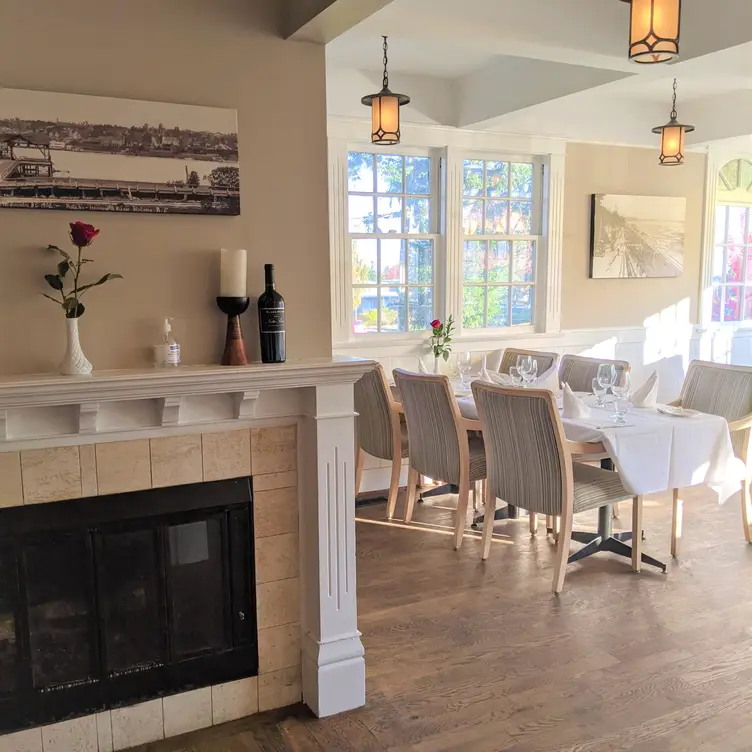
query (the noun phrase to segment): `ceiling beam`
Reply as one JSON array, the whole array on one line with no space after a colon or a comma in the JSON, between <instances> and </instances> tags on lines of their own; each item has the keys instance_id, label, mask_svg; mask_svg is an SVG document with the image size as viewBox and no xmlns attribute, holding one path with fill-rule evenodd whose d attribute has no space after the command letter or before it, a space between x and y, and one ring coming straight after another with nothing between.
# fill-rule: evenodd
<instances>
[{"instance_id":1,"label":"ceiling beam","mask_svg":"<svg viewBox=\"0 0 752 752\"><path fill-rule=\"evenodd\" d=\"M285 37L289 39L311 41L323 44L328 43L389 4L394 0L288 0Z\"/></svg>"}]
</instances>

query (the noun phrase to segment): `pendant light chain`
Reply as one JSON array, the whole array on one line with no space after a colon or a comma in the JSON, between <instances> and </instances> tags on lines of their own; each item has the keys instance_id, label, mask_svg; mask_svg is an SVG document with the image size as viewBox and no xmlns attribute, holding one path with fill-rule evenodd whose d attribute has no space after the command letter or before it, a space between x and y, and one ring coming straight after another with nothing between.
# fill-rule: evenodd
<instances>
[{"instance_id":1,"label":"pendant light chain","mask_svg":"<svg viewBox=\"0 0 752 752\"><path fill-rule=\"evenodd\" d=\"M388 49L387 36L383 36L383 62L384 66L383 81L383 88L388 90L388 74L387 70L388 60Z\"/></svg>"},{"instance_id":2,"label":"pendant light chain","mask_svg":"<svg viewBox=\"0 0 752 752\"><path fill-rule=\"evenodd\" d=\"M672 110L670 116L674 121L677 117L676 105L677 95L677 79L675 78L673 82L673 101Z\"/></svg>"}]
</instances>

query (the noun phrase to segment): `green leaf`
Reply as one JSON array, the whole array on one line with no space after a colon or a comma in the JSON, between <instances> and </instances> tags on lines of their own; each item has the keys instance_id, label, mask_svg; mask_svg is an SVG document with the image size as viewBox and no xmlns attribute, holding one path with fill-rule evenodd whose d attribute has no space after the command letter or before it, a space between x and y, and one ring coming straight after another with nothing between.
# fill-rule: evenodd
<instances>
[{"instance_id":1,"label":"green leaf","mask_svg":"<svg viewBox=\"0 0 752 752\"><path fill-rule=\"evenodd\" d=\"M63 281L58 275L48 274L43 277L48 282L49 286L56 290L63 290Z\"/></svg>"},{"instance_id":2,"label":"green leaf","mask_svg":"<svg viewBox=\"0 0 752 752\"><path fill-rule=\"evenodd\" d=\"M444 361L448 361L450 350L448 349L443 351L443 357Z\"/></svg>"},{"instance_id":3,"label":"green leaf","mask_svg":"<svg viewBox=\"0 0 752 752\"><path fill-rule=\"evenodd\" d=\"M46 294L47 293L42 293L43 297L44 297L59 305L61 305L61 301L56 299L51 296Z\"/></svg>"},{"instance_id":4,"label":"green leaf","mask_svg":"<svg viewBox=\"0 0 752 752\"><path fill-rule=\"evenodd\" d=\"M57 267L58 269L58 275L61 279L65 277L70 268L69 260L64 260L59 263Z\"/></svg>"},{"instance_id":5,"label":"green leaf","mask_svg":"<svg viewBox=\"0 0 752 752\"><path fill-rule=\"evenodd\" d=\"M110 280L115 279L123 279L122 275L114 273L108 273L94 283L88 284L83 286L79 288L79 293L94 287L99 286L105 283Z\"/></svg>"},{"instance_id":6,"label":"green leaf","mask_svg":"<svg viewBox=\"0 0 752 752\"><path fill-rule=\"evenodd\" d=\"M65 259L70 259L70 254L67 253L67 252L60 248L54 245L49 245L47 250L51 250L56 251L62 255Z\"/></svg>"},{"instance_id":7,"label":"green leaf","mask_svg":"<svg viewBox=\"0 0 752 752\"><path fill-rule=\"evenodd\" d=\"M64 306L66 318L78 318L85 312L85 307L74 298L72 297L66 299L63 305Z\"/></svg>"}]
</instances>

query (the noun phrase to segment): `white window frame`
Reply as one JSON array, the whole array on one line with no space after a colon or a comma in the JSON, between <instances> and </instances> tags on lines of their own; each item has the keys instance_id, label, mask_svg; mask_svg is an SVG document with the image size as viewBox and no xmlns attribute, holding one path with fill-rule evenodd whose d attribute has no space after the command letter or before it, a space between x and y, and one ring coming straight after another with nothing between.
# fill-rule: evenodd
<instances>
[{"instance_id":1,"label":"white window frame","mask_svg":"<svg viewBox=\"0 0 752 752\"><path fill-rule=\"evenodd\" d=\"M722 329L729 330L748 329L752 328L752 320L713 322L712 318L713 300L713 275L716 229L716 210L718 205L741 205L731 200L724 201L718 189L718 176L720 171L728 162L738 159L752 160L752 151L722 145L709 147L706 164L705 187L705 198L699 298L699 322L700 330L710 331ZM736 286L744 287L743 282ZM752 223L752 217L748 220Z\"/></svg>"},{"instance_id":2,"label":"white window frame","mask_svg":"<svg viewBox=\"0 0 752 752\"><path fill-rule=\"evenodd\" d=\"M560 332L564 202L565 142L559 139L444 128L430 125L406 124L402 130L403 143L394 147L375 147L361 139L369 132L366 120L329 116L329 198L330 216L332 323L333 348L336 353L380 357L417 354L426 351L427 332L353 334L352 329L352 261L348 233L347 200L348 192L347 151L369 151L424 156L427 150L438 160L441 169L433 175L439 179L439 237L436 242L434 264L434 314L443 321L450 313L460 322L462 300L462 172L464 158L501 159L526 162L534 157L542 162L544 174L541 184L541 240L537 255L535 325L458 331L453 341L458 352L466 342L470 347L498 347L500 342L555 336Z\"/></svg>"},{"instance_id":3,"label":"white window frame","mask_svg":"<svg viewBox=\"0 0 752 752\"><path fill-rule=\"evenodd\" d=\"M460 268L456 271L460 281L460 303L457 314L458 328L463 335L484 336L530 335L538 330L538 320L541 314L538 298L538 290L543 268L542 257L545 258L544 213L544 188L547 160L543 157L530 154L514 154L503 152L490 152L485 150L462 153L462 176L459 189L459 202L460 220L463 225L464 201L474 198L464 195L464 161L471 160L484 162L484 188L485 184L486 163L495 161L509 163L524 163L533 165L533 188L531 214L531 235L499 234L486 234L466 235L461 226ZM484 287L484 319L487 320L488 308L488 291L490 287L503 286L511 288L518 286L533 286L533 299L532 322L528 324L513 325L511 321L512 313L512 297L510 292L509 305L509 326L464 327L463 310L464 288L468 286ZM466 282L464 278L464 249L466 241L506 241L510 243L510 277L509 283L485 283ZM511 244L516 241L533 241L535 248L533 282L514 283L511 279L513 254ZM483 201L484 222L488 197L480 194L477 198ZM511 196L499 198L510 203L515 199Z\"/></svg>"},{"instance_id":4,"label":"white window frame","mask_svg":"<svg viewBox=\"0 0 752 752\"><path fill-rule=\"evenodd\" d=\"M378 240L404 240L406 244L410 240L427 239L433 241L432 279L430 284L410 284L406 275L405 283L386 284L377 282L372 284L355 284L352 280L352 251L349 256L350 266L348 270L351 290L360 289L378 289L388 287L406 288L406 310L409 320L409 288L432 287L433 317L437 315L437 294L441 286L437 274L437 265L441 240L442 207L443 203L440 187L441 159L440 154L434 150L395 146L391 147L376 147L371 144L350 144L346 152L365 153L376 155L393 155L403 157L424 157L430 159L430 194L406 194L407 185L403 183L403 193L388 193L352 191L347 186L348 208L350 195L372 196L374 199L395 197L403 200L402 208L403 222L406 216L406 198L420 198L429 200L429 233L378 233L375 226L373 233L356 233L350 231L348 211L345 230L348 247L352 247L352 241L357 239ZM423 336L429 329L400 332L379 332L357 333L353 332L352 292L351 291L350 316L349 324L351 337L356 340L389 337L400 338L418 335ZM377 322L381 315L381 296L379 295ZM373 219L378 224L378 212ZM406 245L406 265L409 265Z\"/></svg>"}]
</instances>

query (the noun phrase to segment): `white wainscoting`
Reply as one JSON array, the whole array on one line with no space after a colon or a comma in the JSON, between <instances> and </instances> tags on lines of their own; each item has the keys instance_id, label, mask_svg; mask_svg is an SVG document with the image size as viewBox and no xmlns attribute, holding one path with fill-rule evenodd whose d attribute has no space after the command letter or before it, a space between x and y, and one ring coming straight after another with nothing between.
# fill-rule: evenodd
<instances>
[{"instance_id":1,"label":"white wainscoting","mask_svg":"<svg viewBox=\"0 0 752 752\"><path fill-rule=\"evenodd\" d=\"M662 324L658 322L655 326L572 330L557 333L499 337L460 336L452 342L454 352L461 353L469 351L479 360L482 353L507 347L514 347L626 360L631 363L634 383L639 384L657 369L660 379L659 400L666 402L678 397L688 363L694 358L752 366L752 328L735 330L724 328L703 330L690 324ZM357 356L379 361L389 374L393 368L416 370L418 357L430 355L426 342L382 341L351 344L335 349L336 354ZM360 492L383 490L388 487L390 463L367 456ZM403 471L402 483L406 483L406 471Z\"/></svg>"}]
</instances>

